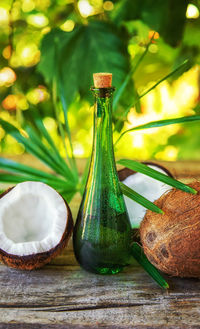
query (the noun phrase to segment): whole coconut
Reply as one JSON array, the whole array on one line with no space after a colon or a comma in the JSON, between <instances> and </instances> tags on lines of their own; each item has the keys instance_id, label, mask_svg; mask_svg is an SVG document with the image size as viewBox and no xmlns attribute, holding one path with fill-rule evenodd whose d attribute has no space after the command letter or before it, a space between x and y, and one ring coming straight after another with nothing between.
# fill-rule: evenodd
<instances>
[{"instance_id":1,"label":"whole coconut","mask_svg":"<svg viewBox=\"0 0 200 329\"><path fill-rule=\"evenodd\" d=\"M197 195L190 194L179 190L173 189L169 192L161 196L155 203L159 207L164 211L164 214L156 214L148 210L141 224L140 231L141 241L146 255L150 262L160 270L172 276L187 277L196 277L200 278L200 182L195 182L188 185L190 186L198 191Z\"/></svg>"}]
</instances>

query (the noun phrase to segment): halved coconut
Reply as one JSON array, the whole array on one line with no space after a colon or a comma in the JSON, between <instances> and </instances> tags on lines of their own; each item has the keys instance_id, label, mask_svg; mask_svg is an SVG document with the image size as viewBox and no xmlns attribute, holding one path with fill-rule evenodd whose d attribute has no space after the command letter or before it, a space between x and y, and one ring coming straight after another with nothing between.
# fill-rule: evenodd
<instances>
[{"instance_id":1,"label":"halved coconut","mask_svg":"<svg viewBox=\"0 0 200 329\"><path fill-rule=\"evenodd\" d=\"M165 184L143 174L134 171L127 168L124 168L118 171L119 180L123 182L126 185L152 202L158 199L162 194L171 189L170 185ZM132 228L138 228L145 214L147 209L124 195L124 198L130 220ZM160 165L154 163L148 162L142 162L149 167L162 173L169 176L173 177L171 173L166 169Z\"/></svg>"},{"instance_id":2,"label":"halved coconut","mask_svg":"<svg viewBox=\"0 0 200 329\"><path fill-rule=\"evenodd\" d=\"M53 258L59 254L66 245L72 233L73 227L73 222L71 212L68 206L62 197L52 188L44 183L28 181L19 184L5 192L0 197L0 259L7 265L16 268L30 270L40 267L47 263Z\"/></svg>"}]
</instances>

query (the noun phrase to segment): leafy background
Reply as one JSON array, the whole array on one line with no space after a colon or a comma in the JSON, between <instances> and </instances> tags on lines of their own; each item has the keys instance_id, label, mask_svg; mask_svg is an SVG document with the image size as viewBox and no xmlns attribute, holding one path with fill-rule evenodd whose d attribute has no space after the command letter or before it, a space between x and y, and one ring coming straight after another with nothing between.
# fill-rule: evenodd
<instances>
[{"instance_id":1,"label":"leafy background","mask_svg":"<svg viewBox=\"0 0 200 329\"><path fill-rule=\"evenodd\" d=\"M71 146L68 138L65 142L67 148L74 151L75 157L88 157L91 151L92 123L91 105L93 100L89 90L92 83L92 73L99 71L111 71L113 75L113 83L116 87L113 116L114 140L118 138L120 133L133 126L156 120L195 114L199 114L200 86L199 56L200 24L199 13L200 1L172 0L136 0L132 1L126 0L105 1L99 0L56 0L52 1L46 0L2 0L0 6L0 118L14 124L19 128L26 122L32 122L34 112L38 111L61 154L66 154L62 140L66 138L63 131L67 129L71 136ZM177 125L126 134L116 148L116 155L141 159L163 159L167 160L186 159L200 159L199 138L199 123ZM7 156L20 155L25 152L24 146L7 133L2 125L0 129L1 153ZM143 97L139 97L157 82L181 65L186 59L187 63ZM63 101L68 121L68 128L64 123L64 115L60 108Z\"/></svg>"}]
</instances>

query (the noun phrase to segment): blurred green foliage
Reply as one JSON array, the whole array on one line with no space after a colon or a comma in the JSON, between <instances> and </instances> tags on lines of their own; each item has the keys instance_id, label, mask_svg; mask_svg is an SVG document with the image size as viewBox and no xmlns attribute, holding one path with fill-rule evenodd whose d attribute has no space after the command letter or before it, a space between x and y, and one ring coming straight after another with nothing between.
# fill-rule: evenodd
<instances>
[{"instance_id":1,"label":"blurred green foliage","mask_svg":"<svg viewBox=\"0 0 200 329\"><path fill-rule=\"evenodd\" d=\"M153 111L147 110L150 101L139 97L156 82L186 60L187 64L170 77L166 86L169 94L173 94L176 86L176 80L182 78L182 84L185 80L184 73L194 67L196 71L191 77L199 76L198 66L200 61L200 21L199 17L200 1L176 0L157 1L149 0L115 0L111 1L93 0L53 0L2 0L0 4L0 117L22 127L24 122L32 121L32 113L37 108L53 136L56 144L59 148L62 130L70 129L76 156L88 156L91 143L92 125L90 106L93 101L90 94L89 89L92 84L92 72L108 71L113 73L113 83L117 89L115 94L113 120L115 133L113 137L117 138L119 132L129 128L136 117L139 124L148 112L148 120L160 119L168 117L164 105L166 97L163 98L160 89L155 89L151 94L153 98ZM169 158L166 151L169 145L173 146L176 151L170 159L181 158L191 158L200 159L200 151L198 147L198 123L191 126L182 126L174 130L164 130L165 140L159 143L158 134L145 137L139 148L133 153L133 157ZM197 107L192 110L199 102L199 79L190 84L195 91L186 99L184 107L180 101L180 110L175 112L175 116L199 113ZM2 129L0 133L2 152L12 153L12 142ZM63 116L60 107L63 102L68 120L69 127L65 126ZM121 143L119 153L128 156L132 153L127 154L127 147ZM133 138L132 150L137 142L137 137L128 138L124 144L132 143ZM49 119L56 116L61 121L61 127ZM145 148L149 151L141 155L141 151ZM25 151L22 147L17 149L19 153ZM169 117L173 116L173 111L169 109ZM58 106L55 114L55 101ZM6 68L12 71L1 71ZM186 97L183 91L182 98Z\"/></svg>"}]
</instances>

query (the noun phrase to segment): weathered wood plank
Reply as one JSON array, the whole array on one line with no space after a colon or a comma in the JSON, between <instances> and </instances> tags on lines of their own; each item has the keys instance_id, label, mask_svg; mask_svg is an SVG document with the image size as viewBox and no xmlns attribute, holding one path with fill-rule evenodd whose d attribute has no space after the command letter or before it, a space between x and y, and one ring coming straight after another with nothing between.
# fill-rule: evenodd
<instances>
[{"instance_id":1,"label":"weathered wood plank","mask_svg":"<svg viewBox=\"0 0 200 329\"><path fill-rule=\"evenodd\" d=\"M91 274L82 270L77 266L67 266L57 267L53 265L44 267L42 270L30 272L21 272L1 266L0 273L1 290L0 313L1 320L7 323L13 321L36 324L38 323L45 324L59 323L87 325L92 328L98 328L96 321L108 326L115 325L129 326L134 324L135 326L146 325L153 326L163 325L173 326L186 323L191 326L200 324L200 310L199 306L200 296L200 281L196 280L168 278L173 288L168 292L161 290L144 272L139 266L132 266L116 276L103 276Z\"/></svg>"},{"instance_id":2,"label":"weathered wood plank","mask_svg":"<svg viewBox=\"0 0 200 329\"><path fill-rule=\"evenodd\" d=\"M32 328L37 328L37 324L44 324L48 329L50 325L56 324L58 328L64 324L71 328L72 325L76 327L87 328L99 328L101 327L108 328L113 326L117 328L120 327L125 328L129 327L136 328L193 328L199 328L199 308L192 309L189 307L180 308L179 311L171 310L162 304L157 305L132 306L121 308L107 308L87 310L75 311L51 312L28 310L13 310L5 316L5 312L1 317L2 322L8 321L14 323L23 323L26 329L26 323L32 324Z\"/></svg>"},{"instance_id":3,"label":"weathered wood plank","mask_svg":"<svg viewBox=\"0 0 200 329\"><path fill-rule=\"evenodd\" d=\"M135 324L129 325L108 325L103 323L99 323L95 325L91 324L81 325L68 323L62 324L43 324L35 323L37 324L25 323L21 323L17 322L19 323L3 324L0 323L0 329L28 329L32 328L37 329L41 329L39 328L46 329L84 329L88 328L89 329L97 328L118 329L199 329L200 327L197 325L178 325L174 326L168 325L163 326L157 325L150 325L146 324L134 325Z\"/></svg>"}]
</instances>

